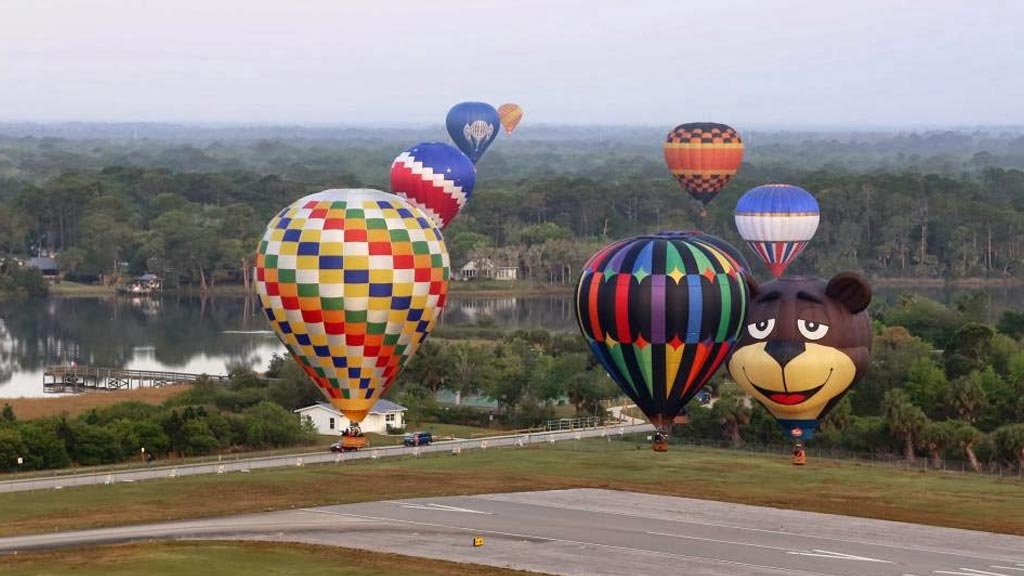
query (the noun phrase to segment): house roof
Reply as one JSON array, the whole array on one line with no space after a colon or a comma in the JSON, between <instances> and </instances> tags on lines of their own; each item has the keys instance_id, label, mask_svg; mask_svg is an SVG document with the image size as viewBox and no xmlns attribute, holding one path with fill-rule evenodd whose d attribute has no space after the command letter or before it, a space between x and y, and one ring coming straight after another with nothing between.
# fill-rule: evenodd
<instances>
[{"instance_id":1,"label":"house roof","mask_svg":"<svg viewBox=\"0 0 1024 576\"><path fill-rule=\"evenodd\" d=\"M407 408L385 399L379 399L370 410L370 414L384 414L394 412L402 412L407 410ZM318 407L320 407L337 414L341 416L341 412L332 405L326 402L319 401L315 404L295 410L293 412L303 412Z\"/></svg>"},{"instance_id":2,"label":"house roof","mask_svg":"<svg viewBox=\"0 0 1024 576\"><path fill-rule=\"evenodd\" d=\"M59 270L59 266L55 259L48 257L33 257L28 261L28 266L42 270L52 270L54 271Z\"/></svg>"}]
</instances>

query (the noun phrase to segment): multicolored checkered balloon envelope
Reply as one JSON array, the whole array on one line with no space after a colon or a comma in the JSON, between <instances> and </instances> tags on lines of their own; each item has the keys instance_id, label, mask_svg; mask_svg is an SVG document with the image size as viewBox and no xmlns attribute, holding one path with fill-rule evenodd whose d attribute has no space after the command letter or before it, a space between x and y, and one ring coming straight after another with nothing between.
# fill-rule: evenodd
<instances>
[{"instance_id":1,"label":"multicolored checkered balloon envelope","mask_svg":"<svg viewBox=\"0 0 1024 576\"><path fill-rule=\"evenodd\" d=\"M335 407L353 422L361 422L430 332L445 303L450 272L449 258L442 234L431 219L407 201L389 193L366 189L333 189L301 198L277 214L269 223L256 254L256 290L274 331L306 372Z\"/></svg>"}]
</instances>

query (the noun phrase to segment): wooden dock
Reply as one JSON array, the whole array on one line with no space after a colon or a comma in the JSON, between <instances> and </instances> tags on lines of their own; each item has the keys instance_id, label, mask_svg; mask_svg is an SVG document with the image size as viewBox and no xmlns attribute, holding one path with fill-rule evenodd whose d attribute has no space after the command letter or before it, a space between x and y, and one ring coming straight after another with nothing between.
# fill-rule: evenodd
<instances>
[{"instance_id":1,"label":"wooden dock","mask_svg":"<svg viewBox=\"0 0 1024 576\"><path fill-rule=\"evenodd\" d=\"M229 377L222 375L208 375L174 372L135 370L89 366L50 366L45 369L43 375L44 393L79 393L95 391L106 391L127 390L145 387L160 387L166 385L193 382L203 376L218 382L227 381Z\"/></svg>"}]
</instances>

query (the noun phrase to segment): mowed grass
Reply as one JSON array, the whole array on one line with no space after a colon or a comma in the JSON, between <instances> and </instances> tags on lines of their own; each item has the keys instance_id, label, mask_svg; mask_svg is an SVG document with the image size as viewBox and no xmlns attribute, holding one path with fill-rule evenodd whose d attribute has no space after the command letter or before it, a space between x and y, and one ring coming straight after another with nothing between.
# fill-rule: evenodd
<instances>
[{"instance_id":1,"label":"mowed grass","mask_svg":"<svg viewBox=\"0 0 1024 576\"><path fill-rule=\"evenodd\" d=\"M576 488L605 488L919 523L1024 535L1024 482L1016 478L1005 479L892 469L846 461L814 459L806 467L793 467L786 456L676 447L666 454L653 453L645 444L596 439L523 448L464 452L458 456L443 453L414 458L351 462L312 467L195 477L29 493L0 495L0 536L222 515L375 500L499 492Z\"/></svg>"},{"instance_id":2,"label":"mowed grass","mask_svg":"<svg viewBox=\"0 0 1024 576\"><path fill-rule=\"evenodd\" d=\"M73 574L81 576L173 576L187 574L193 576L214 576L243 574L289 576L487 576L527 576L535 573L388 554L315 545L264 543L165 542L101 547L90 549L5 556L0 565L0 576L39 576Z\"/></svg>"},{"instance_id":3,"label":"mowed grass","mask_svg":"<svg viewBox=\"0 0 1024 576\"><path fill-rule=\"evenodd\" d=\"M123 402L139 402L152 405L160 405L165 401L190 389L190 383L157 387L147 387L130 390L91 393L43 398L16 398L0 399L0 408L5 404L10 404L18 420L28 420L62 415L75 416L95 408L100 408Z\"/></svg>"}]
</instances>

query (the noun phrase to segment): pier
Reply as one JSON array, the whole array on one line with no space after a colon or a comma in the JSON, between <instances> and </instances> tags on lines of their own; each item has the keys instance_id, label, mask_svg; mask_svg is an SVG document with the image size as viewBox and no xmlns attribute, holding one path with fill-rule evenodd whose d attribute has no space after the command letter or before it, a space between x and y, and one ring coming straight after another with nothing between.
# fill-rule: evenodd
<instances>
[{"instance_id":1,"label":"pier","mask_svg":"<svg viewBox=\"0 0 1024 576\"><path fill-rule=\"evenodd\" d=\"M46 368L43 374L43 385L45 393L81 393L95 391L106 391L127 390L146 387L160 387L166 385L193 382L204 376L218 382L227 381L228 377L224 375L209 375L174 372L135 370L89 366L51 366Z\"/></svg>"}]
</instances>

